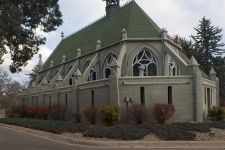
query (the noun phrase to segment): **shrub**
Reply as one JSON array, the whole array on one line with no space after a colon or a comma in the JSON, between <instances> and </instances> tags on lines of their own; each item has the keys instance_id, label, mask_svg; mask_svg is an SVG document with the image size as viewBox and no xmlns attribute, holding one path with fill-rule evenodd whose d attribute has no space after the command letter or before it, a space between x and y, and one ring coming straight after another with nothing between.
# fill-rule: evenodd
<instances>
[{"instance_id":1,"label":"shrub","mask_svg":"<svg viewBox=\"0 0 225 150\"><path fill-rule=\"evenodd\" d=\"M78 112L76 113L74 113L73 116L77 123L81 123L82 114Z\"/></svg>"},{"instance_id":2,"label":"shrub","mask_svg":"<svg viewBox=\"0 0 225 150\"><path fill-rule=\"evenodd\" d=\"M6 108L4 111L6 119L7 118L15 117L15 113L14 115L12 108Z\"/></svg>"},{"instance_id":3,"label":"shrub","mask_svg":"<svg viewBox=\"0 0 225 150\"><path fill-rule=\"evenodd\" d=\"M221 100L219 105L222 106L224 106L225 108L225 100Z\"/></svg>"},{"instance_id":4,"label":"shrub","mask_svg":"<svg viewBox=\"0 0 225 150\"><path fill-rule=\"evenodd\" d=\"M104 121L111 126L113 126L118 119L119 121L120 108L119 106L105 105L106 106L101 106L99 110L101 114Z\"/></svg>"},{"instance_id":5,"label":"shrub","mask_svg":"<svg viewBox=\"0 0 225 150\"><path fill-rule=\"evenodd\" d=\"M217 121L222 120L225 118L225 107L218 107L214 106L214 107L208 110L208 114L210 118L211 117L213 120Z\"/></svg>"},{"instance_id":6,"label":"shrub","mask_svg":"<svg viewBox=\"0 0 225 150\"><path fill-rule=\"evenodd\" d=\"M53 104L49 109L49 113L52 119L57 120L65 120L65 115L67 110L67 106L62 106L59 104Z\"/></svg>"},{"instance_id":7,"label":"shrub","mask_svg":"<svg viewBox=\"0 0 225 150\"><path fill-rule=\"evenodd\" d=\"M173 105L171 104L160 104L156 103L153 107L152 111L151 111L153 116L156 120L158 123L163 124L164 124L164 122L168 119L172 117L175 112L175 109Z\"/></svg>"},{"instance_id":8,"label":"shrub","mask_svg":"<svg viewBox=\"0 0 225 150\"><path fill-rule=\"evenodd\" d=\"M12 107L12 110L16 117L19 117L24 118L22 117L27 117L28 113L27 115L26 107L20 105L16 105Z\"/></svg>"},{"instance_id":9,"label":"shrub","mask_svg":"<svg viewBox=\"0 0 225 150\"><path fill-rule=\"evenodd\" d=\"M48 108L45 106L39 106L38 109L38 114L37 115L39 119L42 119L47 120L48 116Z\"/></svg>"},{"instance_id":10,"label":"shrub","mask_svg":"<svg viewBox=\"0 0 225 150\"><path fill-rule=\"evenodd\" d=\"M68 108L67 106L61 106L60 109L60 120L65 120L66 114L66 112Z\"/></svg>"},{"instance_id":11,"label":"shrub","mask_svg":"<svg viewBox=\"0 0 225 150\"><path fill-rule=\"evenodd\" d=\"M129 110L130 115L133 120L138 124L143 124L145 121L146 113L146 109L144 105L137 104L133 104L131 108Z\"/></svg>"},{"instance_id":12,"label":"shrub","mask_svg":"<svg viewBox=\"0 0 225 150\"><path fill-rule=\"evenodd\" d=\"M29 117L30 118L38 118L38 107L37 106L34 106L30 107L27 109Z\"/></svg>"},{"instance_id":13,"label":"shrub","mask_svg":"<svg viewBox=\"0 0 225 150\"><path fill-rule=\"evenodd\" d=\"M96 119L98 108L97 107L93 105L93 106L87 108L82 111L82 112L85 116L88 121L92 124L95 124L96 123Z\"/></svg>"}]
</instances>

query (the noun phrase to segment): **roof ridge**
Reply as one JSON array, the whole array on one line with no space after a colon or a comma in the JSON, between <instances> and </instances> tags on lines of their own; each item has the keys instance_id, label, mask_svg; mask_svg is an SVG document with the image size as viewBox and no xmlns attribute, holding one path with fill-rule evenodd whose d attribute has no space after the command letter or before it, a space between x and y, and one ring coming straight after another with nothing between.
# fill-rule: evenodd
<instances>
[{"instance_id":1,"label":"roof ridge","mask_svg":"<svg viewBox=\"0 0 225 150\"><path fill-rule=\"evenodd\" d=\"M79 48L82 50L82 54L87 54L94 51L96 47L96 41L99 39L102 43L102 47L121 40L121 31L125 28L129 33L129 37L140 38L159 37L161 33L159 33L161 29L152 21L134 0L130 0L124 4L112 18L110 21L105 21L105 15L75 32L71 34L62 40L60 42L45 62L44 65L44 71L48 68L50 64L50 60L53 60L56 65L61 64L61 57L66 54L68 62L76 57L76 53L75 49Z\"/></svg>"},{"instance_id":2,"label":"roof ridge","mask_svg":"<svg viewBox=\"0 0 225 150\"><path fill-rule=\"evenodd\" d=\"M106 14L93 21L85 26L70 34L63 39L66 39L75 34L88 27L100 20L106 17ZM120 9L122 8L133 1L135 2L135 0L130 0L128 1L121 6Z\"/></svg>"},{"instance_id":3,"label":"roof ridge","mask_svg":"<svg viewBox=\"0 0 225 150\"><path fill-rule=\"evenodd\" d=\"M133 1L135 2L135 0L130 0L128 1L121 6L120 8L122 8Z\"/></svg>"},{"instance_id":4,"label":"roof ridge","mask_svg":"<svg viewBox=\"0 0 225 150\"><path fill-rule=\"evenodd\" d=\"M150 22L151 20L153 24L153 28L154 28L160 33L159 29L160 30L161 30L159 26L149 17L151 16L148 16L144 10L135 2L139 8L144 14L144 17L149 20L150 18ZM155 28L156 27L158 28Z\"/></svg>"},{"instance_id":5,"label":"roof ridge","mask_svg":"<svg viewBox=\"0 0 225 150\"><path fill-rule=\"evenodd\" d=\"M103 16L93 21L85 26L70 34L63 39L66 39L81 31L86 28L87 28L97 22L106 17L106 15L103 15Z\"/></svg>"},{"instance_id":6,"label":"roof ridge","mask_svg":"<svg viewBox=\"0 0 225 150\"><path fill-rule=\"evenodd\" d=\"M131 16L131 12L132 12L133 5L132 5L130 10L128 23L127 24L127 28L129 28ZM129 30L130 29L126 29L127 31L128 32ZM132 1L136 3L134 0L132 0ZM130 0L130 2L131 2L131 1ZM128 34L129 34L130 33L128 33Z\"/></svg>"}]
</instances>

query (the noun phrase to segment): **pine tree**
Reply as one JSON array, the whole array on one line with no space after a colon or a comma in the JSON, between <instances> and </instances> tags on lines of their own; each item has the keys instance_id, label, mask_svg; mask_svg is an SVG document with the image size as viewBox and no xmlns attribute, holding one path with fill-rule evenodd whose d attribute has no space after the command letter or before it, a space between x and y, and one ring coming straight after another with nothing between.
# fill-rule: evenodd
<instances>
[{"instance_id":1,"label":"pine tree","mask_svg":"<svg viewBox=\"0 0 225 150\"><path fill-rule=\"evenodd\" d=\"M219 84L220 96L220 100L225 100L225 56L224 58L220 57L216 57L212 59L213 64L213 68L214 68L217 74L217 76L219 79Z\"/></svg>"},{"instance_id":2,"label":"pine tree","mask_svg":"<svg viewBox=\"0 0 225 150\"><path fill-rule=\"evenodd\" d=\"M197 35L195 36L191 35L191 36L194 41L193 45L194 49L193 54L200 65L200 67L205 73L209 74L209 72L212 66L212 60L214 56L213 55L219 56L225 53L225 49L222 48L225 44L219 42L222 40L222 36L223 36L221 33L223 29L215 26L211 25L211 20L204 17L199 21L200 23L198 27L197 28L193 28L197 31Z\"/></svg>"},{"instance_id":3,"label":"pine tree","mask_svg":"<svg viewBox=\"0 0 225 150\"><path fill-rule=\"evenodd\" d=\"M7 47L11 55L12 62L10 66L10 71L13 73L20 71L20 66L26 66L28 60L30 60L39 50L38 46L45 44L46 39L43 37L36 34L36 29L41 28L43 32L50 32L55 30L63 23L62 18L61 20L62 15L59 9L58 0L0 0L0 65L3 61L2 56L7 52Z\"/></svg>"}]
</instances>

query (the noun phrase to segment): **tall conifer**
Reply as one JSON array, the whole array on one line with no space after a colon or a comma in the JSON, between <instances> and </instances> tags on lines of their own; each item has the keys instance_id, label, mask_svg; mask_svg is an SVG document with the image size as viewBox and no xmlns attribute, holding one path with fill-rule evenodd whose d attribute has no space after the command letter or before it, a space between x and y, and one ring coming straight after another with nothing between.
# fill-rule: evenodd
<instances>
[{"instance_id":1,"label":"tall conifer","mask_svg":"<svg viewBox=\"0 0 225 150\"><path fill-rule=\"evenodd\" d=\"M215 26L213 25L211 25L211 20L204 17L199 21L200 23L197 28L193 28L197 31L197 35L193 36L192 34L191 36L194 41L193 46L194 49L193 54L200 65L200 67L205 73L209 74L209 72L212 66L212 60L214 56L219 56L224 53L225 53L225 49L223 49L224 43L220 43L221 40L223 35L221 33L223 29Z\"/></svg>"}]
</instances>

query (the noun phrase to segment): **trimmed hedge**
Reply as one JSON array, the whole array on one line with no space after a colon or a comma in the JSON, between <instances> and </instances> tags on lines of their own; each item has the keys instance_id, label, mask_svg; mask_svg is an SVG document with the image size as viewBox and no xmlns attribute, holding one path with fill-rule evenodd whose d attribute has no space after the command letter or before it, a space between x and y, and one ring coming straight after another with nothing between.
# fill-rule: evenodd
<instances>
[{"instance_id":1,"label":"trimmed hedge","mask_svg":"<svg viewBox=\"0 0 225 150\"><path fill-rule=\"evenodd\" d=\"M83 132L87 130L87 127L84 126L79 124L75 124L72 122L59 121L49 120L34 119L28 118L2 118L4 119L0 119L0 123L4 123L14 125L16 125L28 128L40 130L54 133L59 134L63 133L64 132L70 132L74 133Z\"/></svg>"},{"instance_id":2,"label":"trimmed hedge","mask_svg":"<svg viewBox=\"0 0 225 150\"><path fill-rule=\"evenodd\" d=\"M142 139L147 135L149 134L148 130L144 128L132 127L125 128L121 127L117 127L113 128L91 128L87 130L84 134L84 136L89 137L107 138L113 139L126 140L135 140Z\"/></svg>"}]
</instances>

